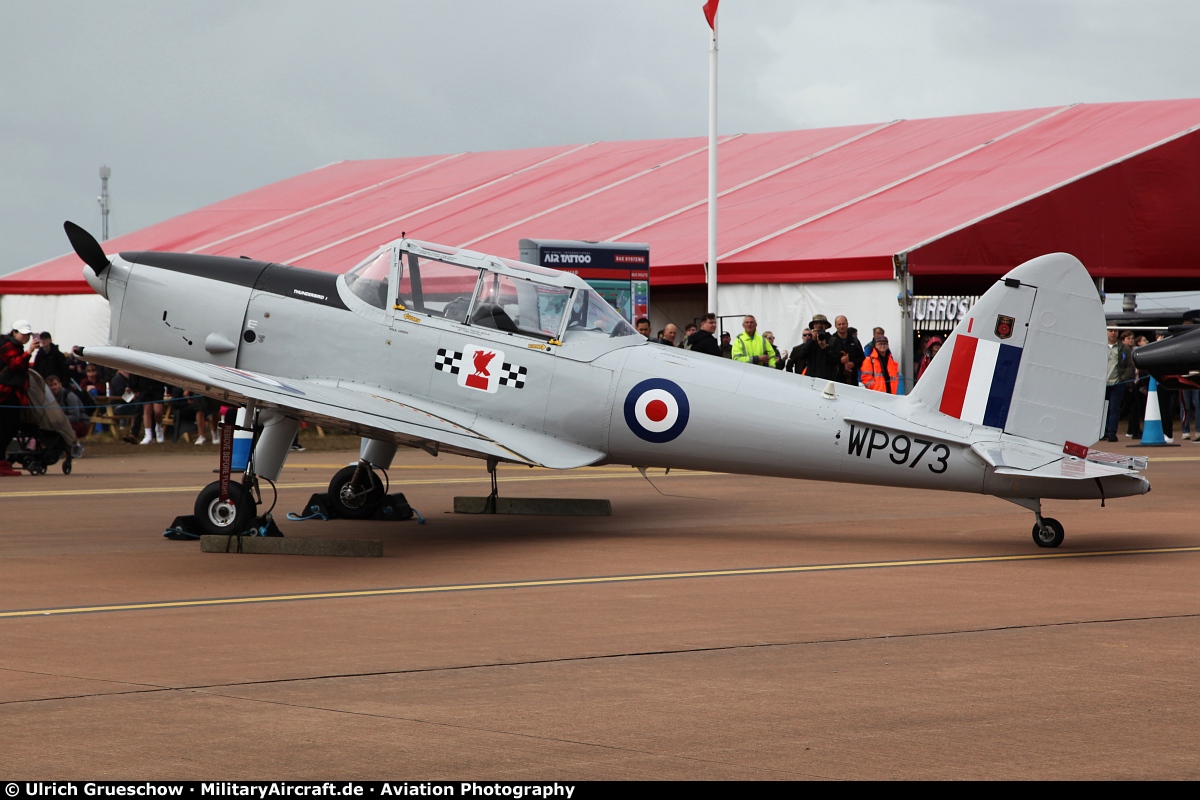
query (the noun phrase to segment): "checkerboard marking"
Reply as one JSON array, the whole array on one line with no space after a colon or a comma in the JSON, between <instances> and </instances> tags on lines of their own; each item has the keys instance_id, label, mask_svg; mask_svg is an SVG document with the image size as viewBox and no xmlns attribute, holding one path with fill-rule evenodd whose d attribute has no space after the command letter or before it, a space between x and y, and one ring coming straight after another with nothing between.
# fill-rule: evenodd
<instances>
[{"instance_id":1,"label":"checkerboard marking","mask_svg":"<svg viewBox=\"0 0 1200 800\"><path fill-rule=\"evenodd\" d=\"M505 362L502 366L502 371L498 379L500 385L505 386L512 386L515 388L520 389L524 387L527 374L527 368L523 366L515 366Z\"/></svg>"},{"instance_id":2,"label":"checkerboard marking","mask_svg":"<svg viewBox=\"0 0 1200 800\"><path fill-rule=\"evenodd\" d=\"M502 364L497 380L499 385L520 389L524 388L528 372L527 367L510 364L506 362ZM435 366L437 370L457 375L462 371L464 353L440 348L435 358Z\"/></svg>"},{"instance_id":3,"label":"checkerboard marking","mask_svg":"<svg viewBox=\"0 0 1200 800\"><path fill-rule=\"evenodd\" d=\"M437 351L437 355L435 359L435 368L441 371L445 371L455 375L459 374L461 369L462 357L462 352L448 351L442 348Z\"/></svg>"}]
</instances>

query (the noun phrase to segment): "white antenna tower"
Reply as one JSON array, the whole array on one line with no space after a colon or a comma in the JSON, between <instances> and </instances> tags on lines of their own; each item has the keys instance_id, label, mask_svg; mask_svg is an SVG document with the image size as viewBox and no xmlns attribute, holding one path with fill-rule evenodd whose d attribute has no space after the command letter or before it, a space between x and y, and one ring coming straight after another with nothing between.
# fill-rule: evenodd
<instances>
[{"instance_id":1,"label":"white antenna tower","mask_svg":"<svg viewBox=\"0 0 1200 800\"><path fill-rule=\"evenodd\" d=\"M109 207L108 180L111 174L111 169L105 165L100 167L99 172L99 176L101 180L101 193L98 199L101 211L102 233L102 240L107 240L109 237L109 224L108 226Z\"/></svg>"}]
</instances>

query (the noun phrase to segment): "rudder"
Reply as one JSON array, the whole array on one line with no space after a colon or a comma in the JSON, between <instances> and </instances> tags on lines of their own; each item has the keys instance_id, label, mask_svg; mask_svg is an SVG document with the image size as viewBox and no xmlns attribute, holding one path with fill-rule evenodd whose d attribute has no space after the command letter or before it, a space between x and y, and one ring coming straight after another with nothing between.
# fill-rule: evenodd
<instances>
[{"instance_id":1,"label":"rudder","mask_svg":"<svg viewBox=\"0 0 1200 800\"><path fill-rule=\"evenodd\" d=\"M1068 441L1091 445L1100 434L1107 363L1107 349L1102 302L1084 266L1070 254L1058 253L1037 257L1011 270L979 299L949 338L911 394L918 401L942 413L977 424L1000 429L1006 433L1058 445Z\"/></svg>"}]
</instances>

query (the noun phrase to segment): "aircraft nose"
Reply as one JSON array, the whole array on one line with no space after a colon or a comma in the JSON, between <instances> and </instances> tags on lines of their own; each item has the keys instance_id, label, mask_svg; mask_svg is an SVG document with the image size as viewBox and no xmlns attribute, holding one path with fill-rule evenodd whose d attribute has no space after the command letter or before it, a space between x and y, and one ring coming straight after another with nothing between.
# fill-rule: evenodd
<instances>
[{"instance_id":1,"label":"aircraft nose","mask_svg":"<svg viewBox=\"0 0 1200 800\"><path fill-rule=\"evenodd\" d=\"M1200 328L1174 337L1156 342L1137 348L1133 352L1133 361L1138 368L1156 375L1184 373L1200 368Z\"/></svg>"}]
</instances>

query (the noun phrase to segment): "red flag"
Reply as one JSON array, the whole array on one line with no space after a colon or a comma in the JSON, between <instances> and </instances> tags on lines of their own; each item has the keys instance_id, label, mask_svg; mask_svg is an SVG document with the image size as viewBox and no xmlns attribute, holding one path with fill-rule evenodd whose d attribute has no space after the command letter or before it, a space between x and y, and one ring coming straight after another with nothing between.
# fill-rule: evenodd
<instances>
[{"instance_id":1,"label":"red flag","mask_svg":"<svg viewBox=\"0 0 1200 800\"><path fill-rule=\"evenodd\" d=\"M718 5L721 0L708 0L703 7L704 15L710 27L715 31L715 21Z\"/></svg>"}]
</instances>

